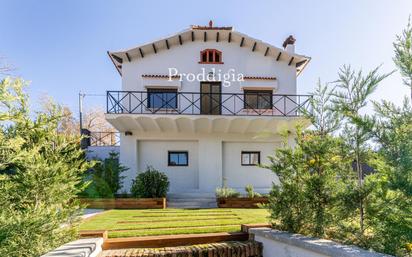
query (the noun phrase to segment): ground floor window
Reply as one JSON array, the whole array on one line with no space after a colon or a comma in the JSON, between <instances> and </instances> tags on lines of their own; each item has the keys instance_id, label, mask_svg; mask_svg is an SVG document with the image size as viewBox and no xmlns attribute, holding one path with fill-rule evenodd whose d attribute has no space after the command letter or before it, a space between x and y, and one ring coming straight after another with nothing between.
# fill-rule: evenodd
<instances>
[{"instance_id":1,"label":"ground floor window","mask_svg":"<svg viewBox=\"0 0 412 257\"><path fill-rule=\"evenodd\" d=\"M244 93L244 108L247 109L272 109L273 104L272 100L272 96L273 92L270 90L245 90Z\"/></svg>"},{"instance_id":2,"label":"ground floor window","mask_svg":"<svg viewBox=\"0 0 412 257\"><path fill-rule=\"evenodd\" d=\"M154 89L147 89L148 98L148 108L169 108L176 109L177 107L177 89L161 89L163 88L156 89L152 88Z\"/></svg>"},{"instance_id":3,"label":"ground floor window","mask_svg":"<svg viewBox=\"0 0 412 257\"><path fill-rule=\"evenodd\" d=\"M186 151L169 151L168 154L168 166L188 166L188 152Z\"/></svg>"},{"instance_id":4,"label":"ground floor window","mask_svg":"<svg viewBox=\"0 0 412 257\"><path fill-rule=\"evenodd\" d=\"M244 166L255 166L259 164L260 164L260 152L256 151L242 151L241 154L241 165Z\"/></svg>"}]
</instances>

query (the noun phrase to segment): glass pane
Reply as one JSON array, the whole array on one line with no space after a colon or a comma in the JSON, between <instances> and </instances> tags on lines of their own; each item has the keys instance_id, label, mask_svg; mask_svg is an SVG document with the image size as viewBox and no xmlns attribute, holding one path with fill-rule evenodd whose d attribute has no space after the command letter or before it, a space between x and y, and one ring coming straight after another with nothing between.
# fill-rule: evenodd
<instances>
[{"instance_id":1,"label":"glass pane","mask_svg":"<svg viewBox=\"0 0 412 257\"><path fill-rule=\"evenodd\" d=\"M242 153L242 164L246 165L250 164L250 155L247 153Z\"/></svg>"},{"instance_id":2,"label":"glass pane","mask_svg":"<svg viewBox=\"0 0 412 257\"><path fill-rule=\"evenodd\" d=\"M188 164L187 157L186 153L180 153L179 156L179 165L186 165Z\"/></svg>"},{"instance_id":3,"label":"glass pane","mask_svg":"<svg viewBox=\"0 0 412 257\"><path fill-rule=\"evenodd\" d=\"M268 93L263 93L259 94L259 103L258 108L263 109L270 109L272 108L271 103L271 95Z\"/></svg>"},{"instance_id":4,"label":"glass pane","mask_svg":"<svg viewBox=\"0 0 412 257\"><path fill-rule=\"evenodd\" d=\"M202 94L201 99L201 104L202 102L201 109L201 113L204 114L209 114L210 112L210 95L208 94Z\"/></svg>"},{"instance_id":5,"label":"glass pane","mask_svg":"<svg viewBox=\"0 0 412 257\"><path fill-rule=\"evenodd\" d=\"M215 62L220 62L220 54L216 52L215 55Z\"/></svg>"},{"instance_id":6,"label":"glass pane","mask_svg":"<svg viewBox=\"0 0 412 257\"><path fill-rule=\"evenodd\" d=\"M209 55L208 62L214 62L213 57L213 51L208 51L208 57Z\"/></svg>"},{"instance_id":7,"label":"glass pane","mask_svg":"<svg viewBox=\"0 0 412 257\"><path fill-rule=\"evenodd\" d=\"M246 93L245 96L245 103L246 101L245 108L248 109L256 109L257 107L257 95L253 93Z\"/></svg>"},{"instance_id":8,"label":"glass pane","mask_svg":"<svg viewBox=\"0 0 412 257\"><path fill-rule=\"evenodd\" d=\"M165 96L165 101L164 106L165 104L166 108L177 108L177 94L175 93L166 93Z\"/></svg>"},{"instance_id":9,"label":"glass pane","mask_svg":"<svg viewBox=\"0 0 412 257\"><path fill-rule=\"evenodd\" d=\"M206 62L207 60L207 52L203 52L205 53L202 53L202 62Z\"/></svg>"},{"instance_id":10,"label":"glass pane","mask_svg":"<svg viewBox=\"0 0 412 257\"><path fill-rule=\"evenodd\" d=\"M154 108L158 108L163 107L164 103L164 98L163 94L159 93L154 93L153 96L153 106Z\"/></svg>"},{"instance_id":11,"label":"glass pane","mask_svg":"<svg viewBox=\"0 0 412 257\"><path fill-rule=\"evenodd\" d=\"M253 164L255 165L259 164L259 154L257 153L251 153L251 163L249 164Z\"/></svg>"},{"instance_id":12,"label":"glass pane","mask_svg":"<svg viewBox=\"0 0 412 257\"><path fill-rule=\"evenodd\" d=\"M179 157L178 154L171 153L170 156L170 164L173 165L178 165L178 164L179 160L178 162Z\"/></svg>"},{"instance_id":13,"label":"glass pane","mask_svg":"<svg viewBox=\"0 0 412 257\"><path fill-rule=\"evenodd\" d=\"M165 90L167 92L161 92L163 91L157 92L148 92L149 106L149 108L177 108L177 93L175 92L168 92Z\"/></svg>"}]
</instances>

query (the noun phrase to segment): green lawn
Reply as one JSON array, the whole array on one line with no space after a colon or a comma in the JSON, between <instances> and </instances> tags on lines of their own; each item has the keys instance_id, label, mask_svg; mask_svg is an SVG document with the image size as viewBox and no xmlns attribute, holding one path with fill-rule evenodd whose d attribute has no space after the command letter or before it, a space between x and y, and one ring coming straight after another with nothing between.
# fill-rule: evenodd
<instances>
[{"instance_id":1,"label":"green lawn","mask_svg":"<svg viewBox=\"0 0 412 257\"><path fill-rule=\"evenodd\" d=\"M163 210L149 209L144 210L110 210L82 222L80 230L108 230L110 238L119 237L129 237L134 236L157 235L180 234L199 233L228 232L235 232L240 231L240 224L261 223L268 223L268 212L264 209L198 209L194 210L186 209L167 209Z\"/></svg>"}]
</instances>

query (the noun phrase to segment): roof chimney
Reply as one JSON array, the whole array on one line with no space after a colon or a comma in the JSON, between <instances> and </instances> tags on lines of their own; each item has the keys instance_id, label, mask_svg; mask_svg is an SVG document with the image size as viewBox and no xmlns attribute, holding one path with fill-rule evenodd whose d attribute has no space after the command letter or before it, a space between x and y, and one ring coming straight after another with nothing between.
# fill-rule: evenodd
<instances>
[{"instance_id":1,"label":"roof chimney","mask_svg":"<svg viewBox=\"0 0 412 257\"><path fill-rule=\"evenodd\" d=\"M213 21L211 19L209 22L209 27L213 27Z\"/></svg>"},{"instance_id":2,"label":"roof chimney","mask_svg":"<svg viewBox=\"0 0 412 257\"><path fill-rule=\"evenodd\" d=\"M283 47L287 52L294 53L294 44L296 40L291 34L288 38L286 38L283 44Z\"/></svg>"}]
</instances>

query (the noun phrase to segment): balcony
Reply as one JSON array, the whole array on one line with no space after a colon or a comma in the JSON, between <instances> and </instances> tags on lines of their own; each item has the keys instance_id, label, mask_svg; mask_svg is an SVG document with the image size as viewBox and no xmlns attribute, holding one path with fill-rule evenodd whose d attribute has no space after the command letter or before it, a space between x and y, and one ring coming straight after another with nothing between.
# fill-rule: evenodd
<instances>
[{"instance_id":1,"label":"balcony","mask_svg":"<svg viewBox=\"0 0 412 257\"><path fill-rule=\"evenodd\" d=\"M119 146L120 144L120 134L119 132L109 131L91 131L87 129L82 129L81 133L83 137L81 142L82 148L86 148L92 146Z\"/></svg>"},{"instance_id":2,"label":"balcony","mask_svg":"<svg viewBox=\"0 0 412 257\"><path fill-rule=\"evenodd\" d=\"M143 131L157 131L162 132L166 131L183 132L219 132L254 133L265 129L272 130L282 124L288 123L288 127L292 126L289 122L302 120L303 114L308 107L311 95L288 95L265 93L258 91L253 91L245 93L220 93L178 92L174 90L168 91L107 91L107 120L120 131L134 130Z\"/></svg>"}]
</instances>

